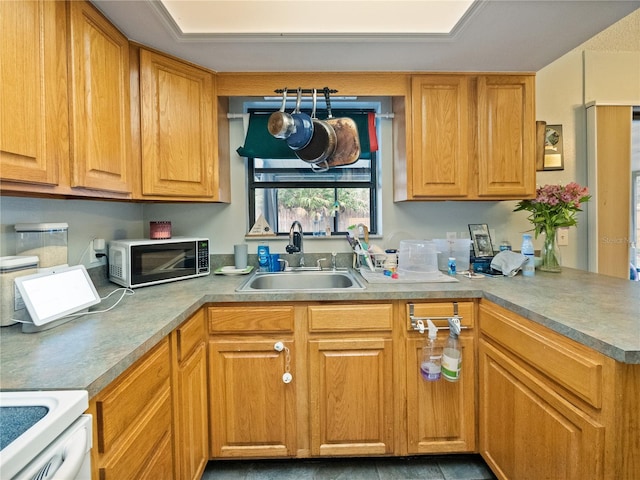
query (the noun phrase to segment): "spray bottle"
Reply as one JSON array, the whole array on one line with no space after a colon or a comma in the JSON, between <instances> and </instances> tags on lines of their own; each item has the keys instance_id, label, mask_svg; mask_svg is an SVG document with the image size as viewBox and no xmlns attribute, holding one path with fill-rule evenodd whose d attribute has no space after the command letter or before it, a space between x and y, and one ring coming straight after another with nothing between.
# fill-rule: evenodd
<instances>
[{"instance_id":1,"label":"spray bottle","mask_svg":"<svg viewBox=\"0 0 640 480\"><path fill-rule=\"evenodd\" d=\"M458 317L450 317L448 319L450 334L443 351L442 364L442 376L447 380L451 382L455 382L459 380L460 376L462 360L458 337L460 333L460 321Z\"/></svg>"},{"instance_id":2,"label":"spray bottle","mask_svg":"<svg viewBox=\"0 0 640 480\"><path fill-rule=\"evenodd\" d=\"M423 348L420 369L421 374L424 380L429 381L436 381L440 379L441 375L441 370L442 348L436 345L437 335L437 328L433 322L429 319L427 319L428 331L428 339L425 346ZM421 331L421 334L424 330L424 324Z\"/></svg>"}]
</instances>

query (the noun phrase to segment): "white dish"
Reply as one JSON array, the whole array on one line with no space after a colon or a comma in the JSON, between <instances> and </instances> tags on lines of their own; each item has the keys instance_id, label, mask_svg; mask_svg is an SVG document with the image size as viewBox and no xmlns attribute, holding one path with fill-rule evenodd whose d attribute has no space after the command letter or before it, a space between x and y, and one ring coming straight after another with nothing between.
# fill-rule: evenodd
<instances>
[{"instance_id":1,"label":"white dish","mask_svg":"<svg viewBox=\"0 0 640 480\"><path fill-rule=\"evenodd\" d=\"M214 271L215 274L230 275L243 275L249 273L253 270L253 266L247 266L246 268L242 269L235 268L235 266L225 266L219 268Z\"/></svg>"}]
</instances>

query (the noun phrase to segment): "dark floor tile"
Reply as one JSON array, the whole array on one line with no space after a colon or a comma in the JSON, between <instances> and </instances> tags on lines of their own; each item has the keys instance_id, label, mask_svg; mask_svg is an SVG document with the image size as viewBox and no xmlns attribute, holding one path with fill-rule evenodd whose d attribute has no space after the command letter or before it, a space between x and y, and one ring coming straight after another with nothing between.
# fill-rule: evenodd
<instances>
[{"instance_id":1,"label":"dark floor tile","mask_svg":"<svg viewBox=\"0 0 640 480\"><path fill-rule=\"evenodd\" d=\"M449 456L442 456L438 458L438 464L446 480L494 480L496 478L487 466L480 456L466 456L453 455Z\"/></svg>"},{"instance_id":2,"label":"dark floor tile","mask_svg":"<svg viewBox=\"0 0 640 480\"><path fill-rule=\"evenodd\" d=\"M384 459L379 459L376 463L380 480L444 480L444 477L439 466L436 458L427 456L421 457L394 458Z\"/></svg>"},{"instance_id":3,"label":"dark floor tile","mask_svg":"<svg viewBox=\"0 0 640 480\"><path fill-rule=\"evenodd\" d=\"M442 456L426 455L400 458L377 458L373 457L357 458L246 460L222 460L209 462L201 480L412 480L496 480L479 455L460 455Z\"/></svg>"}]
</instances>

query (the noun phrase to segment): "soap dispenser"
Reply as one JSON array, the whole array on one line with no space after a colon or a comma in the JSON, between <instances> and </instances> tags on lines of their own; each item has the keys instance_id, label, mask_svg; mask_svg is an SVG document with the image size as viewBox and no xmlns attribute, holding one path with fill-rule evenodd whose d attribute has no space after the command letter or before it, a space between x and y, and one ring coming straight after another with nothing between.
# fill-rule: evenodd
<instances>
[{"instance_id":1,"label":"soap dispenser","mask_svg":"<svg viewBox=\"0 0 640 480\"><path fill-rule=\"evenodd\" d=\"M427 319L428 331L428 340L422 350L422 356L420 370L422 378L427 381L436 381L440 379L441 373L442 348L436 345L438 327L429 319Z\"/></svg>"},{"instance_id":2,"label":"soap dispenser","mask_svg":"<svg viewBox=\"0 0 640 480\"><path fill-rule=\"evenodd\" d=\"M460 378L462 358L461 357L461 351L458 338L461 329L460 325L460 321L458 317L452 317L448 319L450 334L443 351L442 364L441 368L444 379L453 382L457 382Z\"/></svg>"}]
</instances>

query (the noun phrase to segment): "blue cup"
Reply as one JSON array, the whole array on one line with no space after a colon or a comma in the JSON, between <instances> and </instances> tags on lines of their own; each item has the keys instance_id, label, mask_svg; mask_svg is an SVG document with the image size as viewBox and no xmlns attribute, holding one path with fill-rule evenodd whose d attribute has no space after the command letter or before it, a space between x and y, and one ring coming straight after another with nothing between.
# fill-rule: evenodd
<instances>
[{"instance_id":1,"label":"blue cup","mask_svg":"<svg viewBox=\"0 0 640 480\"><path fill-rule=\"evenodd\" d=\"M269 271L272 272L277 272L282 271L282 267L285 263L278 260L280 259L279 254L270 254L269 261Z\"/></svg>"}]
</instances>

